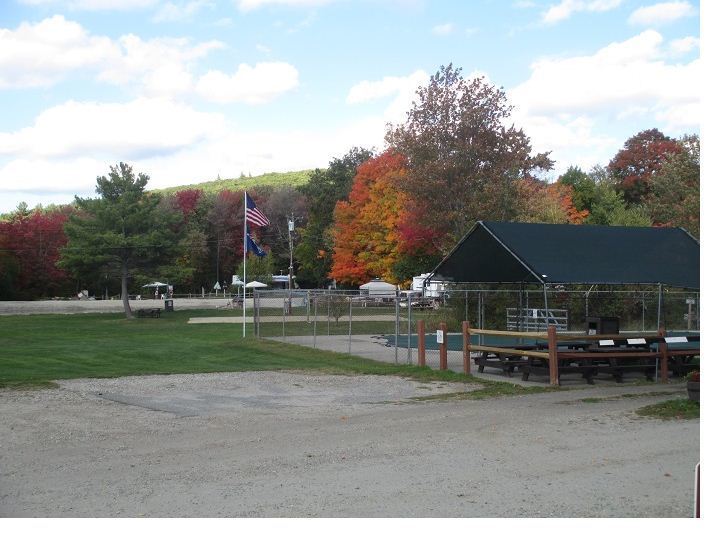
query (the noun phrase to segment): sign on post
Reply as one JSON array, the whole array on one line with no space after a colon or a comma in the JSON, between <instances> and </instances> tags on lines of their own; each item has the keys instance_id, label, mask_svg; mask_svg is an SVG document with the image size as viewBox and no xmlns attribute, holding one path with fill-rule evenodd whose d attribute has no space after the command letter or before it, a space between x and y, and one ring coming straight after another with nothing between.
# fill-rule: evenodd
<instances>
[{"instance_id":1,"label":"sign on post","mask_svg":"<svg viewBox=\"0 0 707 533\"><path fill-rule=\"evenodd\" d=\"M438 344L443 344L444 342L444 331L442 330L436 330L436 340Z\"/></svg>"}]
</instances>

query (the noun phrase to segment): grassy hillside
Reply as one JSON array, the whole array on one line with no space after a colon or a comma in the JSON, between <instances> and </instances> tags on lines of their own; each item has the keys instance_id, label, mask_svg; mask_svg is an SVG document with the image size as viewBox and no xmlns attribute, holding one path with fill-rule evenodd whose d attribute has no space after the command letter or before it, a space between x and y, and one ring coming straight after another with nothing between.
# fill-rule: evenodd
<instances>
[{"instance_id":1,"label":"grassy hillside","mask_svg":"<svg viewBox=\"0 0 707 533\"><path fill-rule=\"evenodd\" d=\"M217 193L223 190L241 190L264 186L279 187L287 185L296 186L308 183L312 170L303 170L301 171L295 171L279 173L274 172L255 176L236 178L220 179L187 185L166 188L157 190L158 192L169 193L187 189L200 189L207 193Z\"/></svg>"}]
</instances>

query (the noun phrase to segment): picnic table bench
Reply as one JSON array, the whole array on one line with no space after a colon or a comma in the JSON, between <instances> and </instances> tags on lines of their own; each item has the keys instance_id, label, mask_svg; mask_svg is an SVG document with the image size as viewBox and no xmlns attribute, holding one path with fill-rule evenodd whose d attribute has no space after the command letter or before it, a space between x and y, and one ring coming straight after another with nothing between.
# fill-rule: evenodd
<instances>
[{"instance_id":1,"label":"picnic table bench","mask_svg":"<svg viewBox=\"0 0 707 533\"><path fill-rule=\"evenodd\" d=\"M625 372L642 372L647 379L652 380L660 364L661 352L665 353L665 373L661 372L661 379L667 379L667 372L671 371L673 376L683 376L690 370L699 368L699 347L689 346L695 342L699 342L699 335L689 335L685 337L672 337L666 342L664 337L653 334L642 337L618 336L613 338L581 339L556 339L553 346L556 354L556 377L558 384L560 375L579 374L590 384L594 384L594 377L601 373L611 375L617 382L622 383ZM512 376L515 371L522 371L522 380L527 381L530 374L548 376L552 377L548 342L537 341L529 343L494 346L482 345L470 345L471 351L476 352L473 358L481 374L486 366L501 369L505 375ZM522 337L522 334L514 333L508 336Z\"/></svg>"},{"instance_id":2,"label":"picnic table bench","mask_svg":"<svg viewBox=\"0 0 707 533\"><path fill-rule=\"evenodd\" d=\"M653 380L659 361L659 352L645 347L606 350L590 348L584 351L558 351L558 369L559 375L568 374L581 374L588 384L594 384L594 377L600 374L610 374L617 383L622 383L625 372L642 372L647 380ZM683 376L688 370L698 366L694 359L699 356L699 349L667 349L667 356L668 368L674 377ZM523 373L522 380L527 381L530 374L539 375L549 375L547 360L529 358L522 368Z\"/></svg>"},{"instance_id":3,"label":"picnic table bench","mask_svg":"<svg viewBox=\"0 0 707 533\"><path fill-rule=\"evenodd\" d=\"M148 309L138 309L137 314L138 318L147 318L145 317L154 318L160 318L161 312L161 308L152 308Z\"/></svg>"},{"instance_id":4,"label":"picnic table bench","mask_svg":"<svg viewBox=\"0 0 707 533\"><path fill-rule=\"evenodd\" d=\"M485 367L499 368L503 370L504 374L511 377L514 371L517 370L525 372L535 359L536 363L541 361L532 357L518 355L518 350L527 352L540 351L546 351L549 343L537 342L532 344L508 345L502 345L497 347L493 350L485 351L481 351L479 355L473 358L477 366L480 373L483 373ZM561 347L570 350L575 350L586 349L590 343L580 341L567 341L558 343L558 348Z\"/></svg>"}]
</instances>

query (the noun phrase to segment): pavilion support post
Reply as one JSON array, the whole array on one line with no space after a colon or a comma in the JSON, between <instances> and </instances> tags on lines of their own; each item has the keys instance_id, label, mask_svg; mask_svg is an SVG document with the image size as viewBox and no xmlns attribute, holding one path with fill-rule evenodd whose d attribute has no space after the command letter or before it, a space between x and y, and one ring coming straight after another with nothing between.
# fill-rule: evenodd
<instances>
[{"instance_id":1,"label":"pavilion support post","mask_svg":"<svg viewBox=\"0 0 707 533\"><path fill-rule=\"evenodd\" d=\"M440 370L447 370L447 327L446 323L442 322L438 326L442 333L442 342L439 346L439 366Z\"/></svg>"},{"instance_id":2,"label":"pavilion support post","mask_svg":"<svg viewBox=\"0 0 707 533\"><path fill-rule=\"evenodd\" d=\"M418 351L418 366L422 367L426 366L425 349L425 320L418 320L417 325Z\"/></svg>"},{"instance_id":3,"label":"pavilion support post","mask_svg":"<svg viewBox=\"0 0 707 533\"><path fill-rule=\"evenodd\" d=\"M471 366L469 344L469 322L465 320L462 324L463 362L463 372L467 375L471 374Z\"/></svg>"},{"instance_id":4,"label":"pavilion support post","mask_svg":"<svg viewBox=\"0 0 707 533\"><path fill-rule=\"evenodd\" d=\"M667 344L664 339L665 335L665 327L660 327L658 331L658 335L663 338L659 341L660 367L660 379L661 383L668 383L668 355Z\"/></svg>"},{"instance_id":5,"label":"pavilion support post","mask_svg":"<svg viewBox=\"0 0 707 533\"><path fill-rule=\"evenodd\" d=\"M559 368L557 348L557 335L556 326L548 326L547 332L548 338L548 345L550 384L552 386L560 386L559 373Z\"/></svg>"},{"instance_id":6,"label":"pavilion support post","mask_svg":"<svg viewBox=\"0 0 707 533\"><path fill-rule=\"evenodd\" d=\"M549 312L548 301L547 290L547 286L544 282L543 285L544 304L545 308L545 315L546 327L548 328L550 327L549 322Z\"/></svg>"},{"instance_id":7,"label":"pavilion support post","mask_svg":"<svg viewBox=\"0 0 707 533\"><path fill-rule=\"evenodd\" d=\"M657 326L656 330L660 330L664 325L662 319L661 321L662 313L663 288L662 284L658 284L658 297Z\"/></svg>"},{"instance_id":8,"label":"pavilion support post","mask_svg":"<svg viewBox=\"0 0 707 533\"><path fill-rule=\"evenodd\" d=\"M518 297L518 302L516 318L516 331L522 331L522 324L525 319L525 311L523 308L523 284L521 281ZM517 339L517 342L520 342L521 339ZM523 318L521 318L521 313L523 313Z\"/></svg>"}]
</instances>

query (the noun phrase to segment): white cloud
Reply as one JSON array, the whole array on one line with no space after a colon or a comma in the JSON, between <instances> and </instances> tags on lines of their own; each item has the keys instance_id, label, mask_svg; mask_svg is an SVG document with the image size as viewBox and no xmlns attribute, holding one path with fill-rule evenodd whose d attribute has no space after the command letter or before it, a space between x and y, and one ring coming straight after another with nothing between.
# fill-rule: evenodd
<instances>
[{"instance_id":1,"label":"white cloud","mask_svg":"<svg viewBox=\"0 0 707 533\"><path fill-rule=\"evenodd\" d=\"M444 36L449 35L453 32L454 28L453 24L449 23L437 25L432 28L432 33L439 36Z\"/></svg>"},{"instance_id":2,"label":"white cloud","mask_svg":"<svg viewBox=\"0 0 707 533\"><path fill-rule=\"evenodd\" d=\"M0 29L0 88L47 86L57 82L68 72L84 69L98 69L107 62L115 61L121 54L119 47L107 37L90 36L79 23L65 20L63 16L57 15L34 24L23 23L15 30Z\"/></svg>"},{"instance_id":3,"label":"white cloud","mask_svg":"<svg viewBox=\"0 0 707 533\"><path fill-rule=\"evenodd\" d=\"M36 197L35 201L42 204L68 202L72 201L74 195L89 195L95 188L95 177L108 171L105 160L100 160L89 157L77 157L66 161L29 158L20 158L14 159L4 166L0 167L0 194L3 198L4 205L0 205L0 212L5 212L9 210L20 201L24 200L30 205L31 198ZM5 204L5 197L13 195L20 195L18 199L14 198L10 199L10 205Z\"/></svg>"},{"instance_id":4,"label":"white cloud","mask_svg":"<svg viewBox=\"0 0 707 533\"><path fill-rule=\"evenodd\" d=\"M696 11L690 3L685 1L676 1L674 2L667 2L639 8L632 12L629 18L629 23L633 25L650 26L658 26L670 23L682 18L694 15Z\"/></svg>"},{"instance_id":5,"label":"white cloud","mask_svg":"<svg viewBox=\"0 0 707 533\"><path fill-rule=\"evenodd\" d=\"M514 110L513 118L517 126L522 126L523 131L530 137L535 152L551 151L550 158L555 161L554 171L559 175L570 166L574 165L587 170L596 164L606 164L623 141L596 131L596 122L588 116L584 115L568 117L533 115L526 115L522 111Z\"/></svg>"},{"instance_id":6,"label":"white cloud","mask_svg":"<svg viewBox=\"0 0 707 533\"><path fill-rule=\"evenodd\" d=\"M288 63L280 62L265 62L257 63L254 67L247 64L240 64L236 72L231 75L218 71L210 71L200 78L196 86L196 91L205 99L220 103L242 102L252 104L261 104L272 100L281 94L298 87L298 70Z\"/></svg>"},{"instance_id":7,"label":"white cloud","mask_svg":"<svg viewBox=\"0 0 707 533\"><path fill-rule=\"evenodd\" d=\"M134 35L125 35L114 41L107 37L91 35L79 24L57 15L34 24L23 23L15 30L0 29L0 88L50 86L60 81L70 74L83 73L95 76L98 80L123 85L136 85L147 95L180 93L189 90L192 86L190 70L192 62L203 57L211 51L223 47L223 43L212 41L194 45L187 39L159 38L145 41Z\"/></svg>"},{"instance_id":8,"label":"white cloud","mask_svg":"<svg viewBox=\"0 0 707 533\"><path fill-rule=\"evenodd\" d=\"M405 113L410 107L416 96L416 92L419 87L425 85L429 80L429 76L422 70L417 70L407 76L398 77L387 76L380 80L372 81L365 80L358 83L350 89L346 99L346 104L359 104L390 97L394 97L384 112L381 120L392 122L399 122L405 119Z\"/></svg>"},{"instance_id":9,"label":"white cloud","mask_svg":"<svg viewBox=\"0 0 707 533\"><path fill-rule=\"evenodd\" d=\"M0 153L9 154L12 159L5 165L0 164L0 212L9 212L21 201L47 204L71 202L74 194L93 197L96 176L107 174L109 165L121 161L129 162L136 171L144 172L151 177L149 188L158 188L224 177L236 177L241 173L257 175L266 172L325 167L333 155L346 153L353 146L371 146L372 139L382 142L384 131L380 122L366 118L332 128L284 129L274 131L238 130L218 115L199 113L185 106L176 106L167 102L143 102L125 104L109 109L93 104L68 104L54 116L38 118L31 130L12 133L12 151L8 150L8 139L0 134ZM75 117L77 124L68 131L62 130L59 123ZM39 149L34 143L45 142L47 138L55 144L47 149ZM160 110L147 109L156 103ZM113 132L105 131L107 125L113 126ZM60 139L68 134L69 140Z\"/></svg>"},{"instance_id":10,"label":"white cloud","mask_svg":"<svg viewBox=\"0 0 707 533\"><path fill-rule=\"evenodd\" d=\"M563 0L558 4L553 5L543 14L542 21L547 24L553 24L566 19L576 12L605 12L617 8L622 2L622 0Z\"/></svg>"},{"instance_id":11,"label":"white cloud","mask_svg":"<svg viewBox=\"0 0 707 533\"><path fill-rule=\"evenodd\" d=\"M190 67L194 61L204 57L212 50L223 48L223 44L217 41L213 41L192 45L187 39L159 38L145 41L134 35L126 35L118 38L121 55L102 67L98 74L99 80L120 85L137 85L143 94L151 96L160 95L166 96L184 93L194 90Z\"/></svg>"},{"instance_id":12,"label":"white cloud","mask_svg":"<svg viewBox=\"0 0 707 533\"><path fill-rule=\"evenodd\" d=\"M335 0L238 0L238 6L241 11L251 11L263 7L276 5L294 7L316 7L330 3Z\"/></svg>"},{"instance_id":13,"label":"white cloud","mask_svg":"<svg viewBox=\"0 0 707 533\"><path fill-rule=\"evenodd\" d=\"M126 104L110 104L70 101L42 112L36 119L33 125L15 132L0 132L0 154L21 159L79 158L89 153L93 157L103 156L109 159L126 159L172 153L199 142L211 135L217 135L223 128L223 118L217 114L197 112L185 105L162 99L140 98Z\"/></svg>"},{"instance_id":14,"label":"white cloud","mask_svg":"<svg viewBox=\"0 0 707 533\"><path fill-rule=\"evenodd\" d=\"M699 129L701 84L699 60L674 64L667 63L663 36L652 30L648 30L628 40L610 44L592 55L538 60L531 65L532 73L528 79L509 91L509 101L514 105L513 120L529 134L535 149L542 151L552 150L552 159L557 159L556 171L561 171L572 163L589 169L594 164L606 164L624 140L604 133L598 119L620 122L637 121L659 127L674 135Z\"/></svg>"},{"instance_id":15,"label":"white cloud","mask_svg":"<svg viewBox=\"0 0 707 533\"><path fill-rule=\"evenodd\" d=\"M650 105L661 109L699 101L701 88L698 60L685 64L668 64L663 61L662 36L653 30L647 30L637 36L622 42L610 44L593 55L558 59L545 59L531 64L532 73L529 79L511 91L511 100L515 105L522 106L535 113L586 112L599 109L618 108L629 105Z\"/></svg>"},{"instance_id":16,"label":"white cloud","mask_svg":"<svg viewBox=\"0 0 707 533\"><path fill-rule=\"evenodd\" d=\"M684 38L672 40L670 43L670 49L673 55L683 55L690 52L694 49L699 49L700 42L698 38L690 36Z\"/></svg>"}]
</instances>

